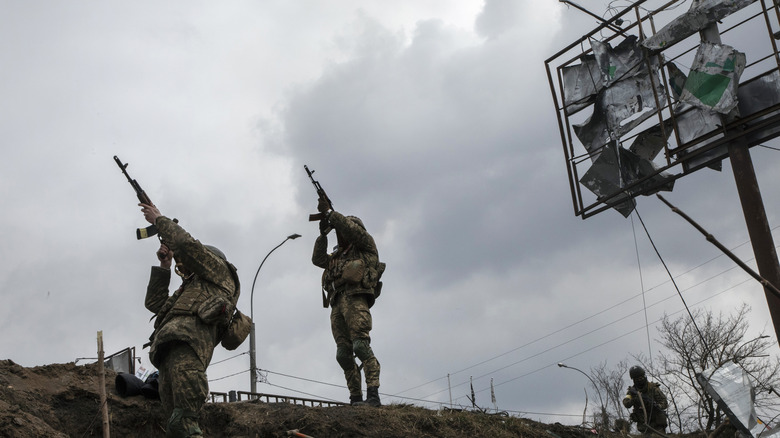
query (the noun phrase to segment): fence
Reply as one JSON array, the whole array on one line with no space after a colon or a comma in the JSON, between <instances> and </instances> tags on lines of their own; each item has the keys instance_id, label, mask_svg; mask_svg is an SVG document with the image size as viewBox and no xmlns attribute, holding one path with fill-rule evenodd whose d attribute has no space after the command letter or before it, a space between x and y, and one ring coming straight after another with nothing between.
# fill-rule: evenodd
<instances>
[{"instance_id":1,"label":"fence","mask_svg":"<svg viewBox=\"0 0 780 438\"><path fill-rule=\"evenodd\" d=\"M321 407L344 406L349 405L346 403L328 400L322 400L271 394L255 393L244 391L230 391L229 393L217 392L211 392L209 398L212 403L220 402L217 398L221 398L221 402L237 402L242 401L242 396L246 396L246 400L256 400L263 401L267 403L290 403L296 405L300 404L304 406Z\"/></svg>"}]
</instances>

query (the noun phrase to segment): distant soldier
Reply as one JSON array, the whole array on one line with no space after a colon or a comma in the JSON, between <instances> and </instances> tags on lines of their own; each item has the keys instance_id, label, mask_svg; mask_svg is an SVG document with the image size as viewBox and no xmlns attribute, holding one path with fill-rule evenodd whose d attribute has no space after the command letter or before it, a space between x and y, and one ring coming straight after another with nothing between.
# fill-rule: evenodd
<instances>
[{"instance_id":1,"label":"distant soldier","mask_svg":"<svg viewBox=\"0 0 780 438\"><path fill-rule=\"evenodd\" d=\"M213 352L229 322L240 291L236 269L219 249L200 243L172 220L162 215L154 205L139 204L147 221L158 228L162 243L156 254L161 264L152 268L145 301L146 308L156 314L154 331L150 338L150 361L159 371L159 393L165 414L169 417L166 428L166 437L203 437L198 421L199 412L208 395L208 383L205 371L212 358ZM176 261L175 270L183 279L181 286L169 296L172 259Z\"/></svg>"},{"instance_id":2,"label":"distant soldier","mask_svg":"<svg viewBox=\"0 0 780 438\"><path fill-rule=\"evenodd\" d=\"M373 238L366 230L361 220L354 216L345 216L330 209L328 202L320 198L317 210L325 216L320 222L320 234L315 242L312 258L313 264L323 269L322 286L327 295L324 299L324 307L331 307L331 330L337 346L336 358L344 373L350 394L350 404L355 405L381 406L378 390L379 386L380 365L371 348L369 335L372 328L372 318L370 310L376 298L375 291L381 272L377 249ZM338 247L331 255L327 253L328 240L327 235L332 229L336 230ZM361 361L367 388L367 397L364 403L362 396L360 368L356 363L355 356Z\"/></svg>"},{"instance_id":3,"label":"distant soldier","mask_svg":"<svg viewBox=\"0 0 780 438\"><path fill-rule=\"evenodd\" d=\"M663 433L667 424L667 416L665 411L668 406L667 398L662 392L658 383L652 382L648 382L645 371L641 366L632 366L629 371L630 378L633 380L634 386L629 386L627 394L622 401L624 406L629 409L634 409L630 415L630 420L637 423L637 428L641 433L648 434L655 432Z\"/></svg>"}]
</instances>

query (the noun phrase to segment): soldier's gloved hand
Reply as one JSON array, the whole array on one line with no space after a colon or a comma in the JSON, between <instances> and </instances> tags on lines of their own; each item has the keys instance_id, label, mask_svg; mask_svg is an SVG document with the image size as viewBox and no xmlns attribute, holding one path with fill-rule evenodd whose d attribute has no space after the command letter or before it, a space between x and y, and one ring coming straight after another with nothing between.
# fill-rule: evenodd
<instances>
[{"instance_id":1,"label":"soldier's gloved hand","mask_svg":"<svg viewBox=\"0 0 780 438\"><path fill-rule=\"evenodd\" d=\"M322 197L321 196L318 200L318 204L317 208L318 212L323 213L325 213L330 210L330 206L327 200Z\"/></svg>"},{"instance_id":2,"label":"soldier's gloved hand","mask_svg":"<svg viewBox=\"0 0 780 438\"><path fill-rule=\"evenodd\" d=\"M327 235L332 229L332 227L327 219L321 219L319 223L319 227L321 235Z\"/></svg>"}]
</instances>

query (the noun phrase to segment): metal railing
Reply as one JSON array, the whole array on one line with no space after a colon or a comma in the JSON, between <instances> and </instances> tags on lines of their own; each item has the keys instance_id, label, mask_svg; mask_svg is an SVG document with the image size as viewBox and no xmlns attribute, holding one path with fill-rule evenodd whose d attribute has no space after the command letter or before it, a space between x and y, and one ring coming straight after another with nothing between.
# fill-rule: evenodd
<instances>
[{"instance_id":1,"label":"metal railing","mask_svg":"<svg viewBox=\"0 0 780 438\"><path fill-rule=\"evenodd\" d=\"M214 403L219 402L218 398L222 398L221 402L230 402L243 401L241 396L245 396L247 401L256 400L268 403L290 403L296 405L300 404L304 406L319 407L345 406L350 405L347 403L329 400L325 400L305 398L282 395L260 393L256 393L245 391L230 391L229 393L217 392L211 392L209 396L210 402Z\"/></svg>"}]
</instances>

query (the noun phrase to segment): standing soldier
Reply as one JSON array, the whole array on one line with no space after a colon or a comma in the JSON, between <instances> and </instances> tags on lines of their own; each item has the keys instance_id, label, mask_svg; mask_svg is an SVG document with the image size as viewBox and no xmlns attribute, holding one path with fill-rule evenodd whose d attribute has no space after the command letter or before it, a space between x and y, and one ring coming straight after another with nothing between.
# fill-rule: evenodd
<instances>
[{"instance_id":1,"label":"standing soldier","mask_svg":"<svg viewBox=\"0 0 780 438\"><path fill-rule=\"evenodd\" d=\"M658 383L652 382L648 382L645 371L641 366L632 366L629 371L630 378L633 380L634 386L629 386L627 394L622 401L625 407L633 410L629 417L631 421L636 422L638 431L645 434L651 434L654 432L664 433L667 422L667 416L665 411L668 406L667 398L662 392Z\"/></svg>"},{"instance_id":2,"label":"standing soldier","mask_svg":"<svg viewBox=\"0 0 780 438\"><path fill-rule=\"evenodd\" d=\"M320 222L320 234L315 242L312 258L313 264L324 269L321 288L328 293L323 298L323 307L331 307L331 330L336 343L336 360L344 371L352 405L381 406L378 390L379 386L380 365L370 346L370 331L372 327L372 318L370 310L381 286L379 282L384 266L379 261L377 249L373 238L366 230L361 220L354 216L345 216L330 209L329 202L320 197L317 210L324 215ZM331 254L327 253L328 240L327 235L332 229L336 230L338 248ZM354 360L355 356L361 361L367 388L367 395L365 403L362 396L360 368Z\"/></svg>"},{"instance_id":3,"label":"standing soldier","mask_svg":"<svg viewBox=\"0 0 780 438\"><path fill-rule=\"evenodd\" d=\"M203 437L198 421L199 412L208 395L208 384L206 372L215 348L227 327L240 292L236 269L219 249L200 243L172 220L162 215L154 205L141 203L142 211L147 221L158 228L162 244L157 254L161 266L153 266L145 300L145 307L156 315L153 333L150 338L150 361L159 371L159 393L165 414L169 417L166 428L166 437ZM181 285L172 295L168 295L172 260L176 262L174 271L184 279Z\"/></svg>"}]
</instances>

